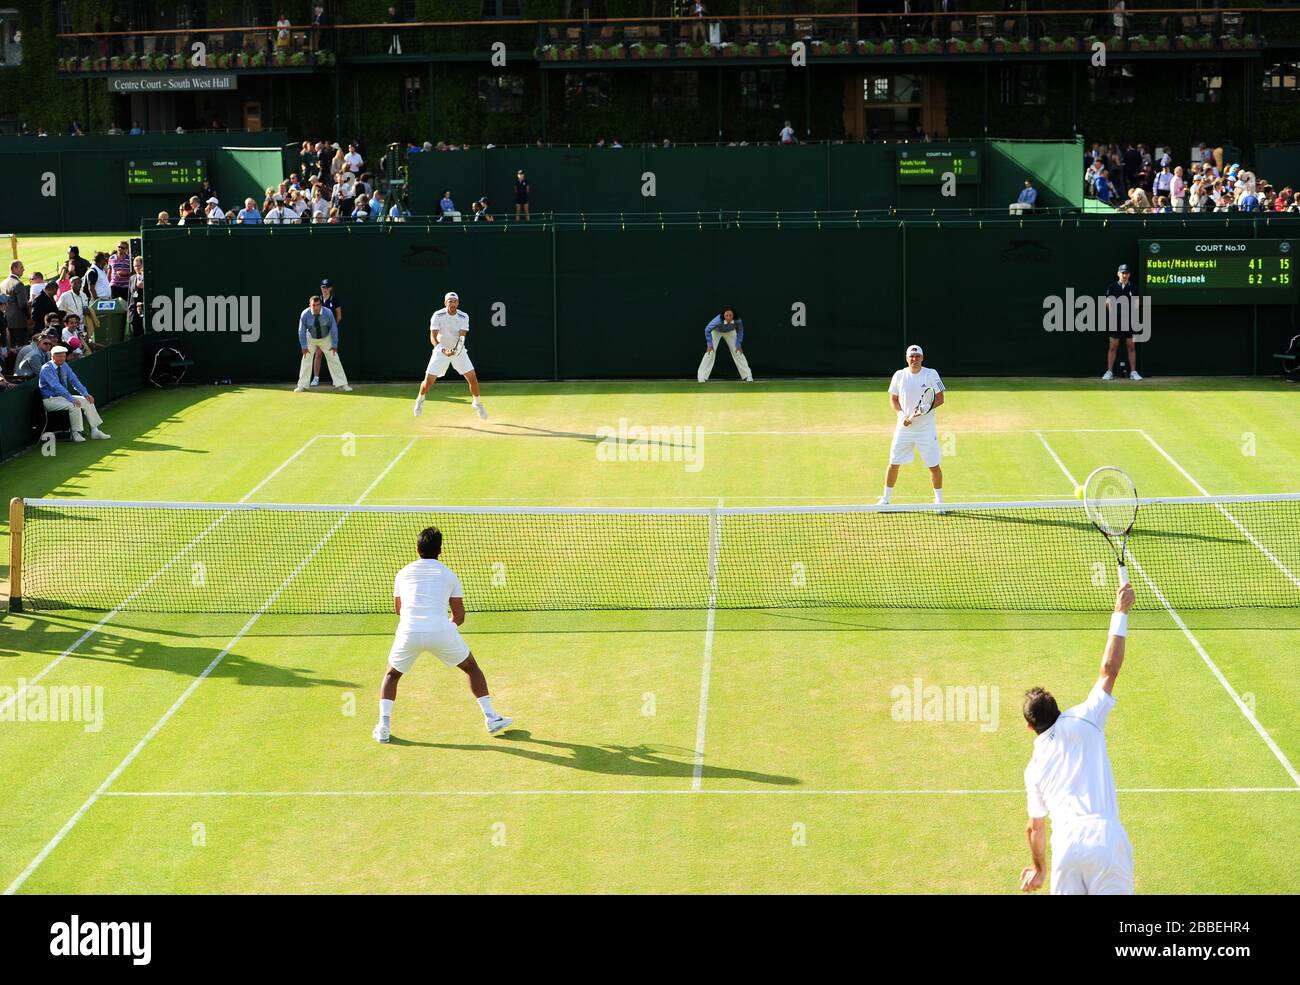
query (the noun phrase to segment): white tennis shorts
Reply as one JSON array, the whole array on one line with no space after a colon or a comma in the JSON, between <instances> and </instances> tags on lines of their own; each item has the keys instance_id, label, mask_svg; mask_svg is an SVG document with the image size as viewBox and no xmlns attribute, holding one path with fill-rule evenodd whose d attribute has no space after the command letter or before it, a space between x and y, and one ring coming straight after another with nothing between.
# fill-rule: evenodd
<instances>
[{"instance_id":1,"label":"white tennis shorts","mask_svg":"<svg viewBox=\"0 0 1300 985\"><path fill-rule=\"evenodd\" d=\"M925 465L930 468L940 465L941 457L937 435L935 429L919 430L915 424L909 427L899 425L896 429L890 451L890 465L909 465L914 459L914 454L918 451Z\"/></svg>"},{"instance_id":2,"label":"white tennis shorts","mask_svg":"<svg viewBox=\"0 0 1300 985\"><path fill-rule=\"evenodd\" d=\"M453 357L447 356L441 346L436 346L426 369L426 374L440 378L444 376L449 365L462 375L475 371L466 349Z\"/></svg>"},{"instance_id":3,"label":"white tennis shorts","mask_svg":"<svg viewBox=\"0 0 1300 985\"><path fill-rule=\"evenodd\" d=\"M431 653L449 667L456 667L470 655L470 648L450 621L446 630L419 632L400 631L396 634L390 653L388 662L392 668L403 674L407 673L422 654Z\"/></svg>"},{"instance_id":4,"label":"white tennis shorts","mask_svg":"<svg viewBox=\"0 0 1300 985\"><path fill-rule=\"evenodd\" d=\"M1134 876L1132 846L1122 825L1113 821L1099 819L1074 823L1066 830L1052 833L1051 891L1052 895L1132 895L1134 891Z\"/></svg>"}]
</instances>

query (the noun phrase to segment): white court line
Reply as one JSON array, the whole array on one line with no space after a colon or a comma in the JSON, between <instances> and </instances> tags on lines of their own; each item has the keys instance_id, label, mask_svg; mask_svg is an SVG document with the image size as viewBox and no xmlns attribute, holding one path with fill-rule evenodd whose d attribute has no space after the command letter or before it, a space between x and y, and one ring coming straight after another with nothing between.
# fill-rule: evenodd
<instances>
[{"instance_id":1,"label":"white court line","mask_svg":"<svg viewBox=\"0 0 1300 985\"><path fill-rule=\"evenodd\" d=\"M692 783L692 790L698 792L702 789L702 779L707 719L707 713L716 618L716 596L718 580L718 562L721 532L719 517L716 513L710 518L710 537L708 567L710 582L710 594L707 613L697 726ZM721 510L725 499L719 498L716 505Z\"/></svg>"},{"instance_id":2,"label":"white court line","mask_svg":"<svg viewBox=\"0 0 1300 985\"><path fill-rule=\"evenodd\" d=\"M707 436L781 436L804 437L843 437L892 435L896 429L892 425L860 429L808 430L718 430L704 429ZM945 432L966 435L1019 435L1045 433L1138 433L1140 429L1132 428L1053 428L1031 429L1009 428L990 429L944 428ZM432 425L440 430L453 430L483 437L524 437L553 436L589 438L596 437L595 432L557 432L538 427L531 431L523 429L516 433L506 433L465 425ZM411 437L407 434L380 433L376 434L343 433L318 435L323 438L389 439ZM419 434L414 437L419 440L441 439L446 436L431 434Z\"/></svg>"},{"instance_id":3,"label":"white court line","mask_svg":"<svg viewBox=\"0 0 1300 985\"><path fill-rule=\"evenodd\" d=\"M343 514L228 643L186 689L37 855L5 890L4 895L13 895L46 859L80 820L106 792L204 681L244 637L296 577L309 564L343 524L351 514ZM360 504L372 490L384 480L415 443L412 438L355 502Z\"/></svg>"},{"instance_id":4,"label":"white court line","mask_svg":"<svg viewBox=\"0 0 1300 985\"><path fill-rule=\"evenodd\" d=\"M1130 556L1129 561L1137 570L1187 639L1248 721L1253 727L1295 784L1300 790L1300 773L1296 769L1249 707L1243 701L1238 693L1215 663L1175 609L1169 603L1159 588L1147 574L1137 559Z\"/></svg>"},{"instance_id":5,"label":"white court line","mask_svg":"<svg viewBox=\"0 0 1300 985\"><path fill-rule=\"evenodd\" d=\"M1268 732L1242 700L1238 693L1214 662L1186 624L1136 558L1130 555L1128 560L1136 569L1161 604L1248 721L1256 731L1293 781L1300 789L1300 775ZM1053 451L1053 457L1068 476L1068 471ZM1203 495L1209 494L1191 479Z\"/></svg>"},{"instance_id":6,"label":"white court line","mask_svg":"<svg viewBox=\"0 0 1300 985\"><path fill-rule=\"evenodd\" d=\"M488 496L466 497L373 497L371 503L434 503L438 504L461 503L473 504L484 503L511 502L546 505L553 500L547 497L496 497ZM625 501L643 503L648 500L696 501L714 501L717 497L710 495L638 495L614 495L566 497L565 502ZM727 500L758 500L767 501L808 500L831 503L838 499L847 504L859 504L863 497L862 490L838 495L727 495ZM964 495L985 500L1027 501L1032 500L1059 501L1073 494L1072 488L1068 494L1059 492L1040 494L1006 493L991 493L975 491L964 491ZM908 497L898 497L895 502L908 502ZM927 498L917 501L927 503L932 501Z\"/></svg>"},{"instance_id":7,"label":"white court line","mask_svg":"<svg viewBox=\"0 0 1300 985\"><path fill-rule=\"evenodd\" d=\"M1226 518L1288 578L1296 587L1300 589L1300 579L1293 573L1225 508L1222 504L1214 504L1221 513ZM1139 430L1140 434L1190 483L1204 496L1212 495L1158 443L1144 430Z\"/></svg>"},{"instance_id":8,"label":"white court line","mask_svg":"<svg viewBox=\"0 0 1300 985\"><path fill-rule=\"evenodd\" d=\"M25 680L21 687L0 706L0 714L4 713L25 694L28 688L37 684L88 640L97 633L128 605L193 548L230 515L228 511L217 518L145 581L29 680ZM299 458L320 436L316 435L310 439L240 499L239 503L246 503L286 468Z\"/></svg>"},{"instance_id":9,"label":"white court line","mask_svg":"<svg viewBox=\"0 0 1300 985\"><path fill-rule=\"evenodd\" d=\"M800 789L785 788L703 789L665 788L661 789L561 789L509 790L359 790L345 791L313 790L256 791L108 791L104 797L165 799L170 798L359 798L404 797L433 798L460 797L661 796L703 795L726 796L841 796L845 797L972 796L1024 796L1024 788L990 789ZM1300 787L1191 787L1187 788L1119 788L1116 793L1129 794L1256 794L1271 793L1300 794Z\"/></svg>"},{"instance_id":10,"label":"white court line","mask_svg":"<svg viewBox=\"0 0 1300 985\"><path fill-rule=\"evenodd\" d=\"M1034 433L1057 465L1065 475L1071 484L1071 490L1077 489L1079 484L1056 452L1048 442L1042 431L1035 431Z\"/></svg>"}]
</instances>

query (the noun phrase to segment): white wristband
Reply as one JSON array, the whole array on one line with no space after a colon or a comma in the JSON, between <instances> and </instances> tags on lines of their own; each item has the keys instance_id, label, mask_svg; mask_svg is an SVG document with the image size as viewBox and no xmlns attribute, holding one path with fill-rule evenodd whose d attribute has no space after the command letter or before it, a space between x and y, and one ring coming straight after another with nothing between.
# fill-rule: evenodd
<instances>
[{"instance_id":1,"label":"white wristband","mask_svg":"<svg viewBox=\"0 0 1300 985\"><path fill-rule=\"evenodd\" d=\"M1127 633L1127 613L1115 612L1112 616L1110 624L1109 635L1121 637L1126 637Z\"/></svg>"}]
</instances>

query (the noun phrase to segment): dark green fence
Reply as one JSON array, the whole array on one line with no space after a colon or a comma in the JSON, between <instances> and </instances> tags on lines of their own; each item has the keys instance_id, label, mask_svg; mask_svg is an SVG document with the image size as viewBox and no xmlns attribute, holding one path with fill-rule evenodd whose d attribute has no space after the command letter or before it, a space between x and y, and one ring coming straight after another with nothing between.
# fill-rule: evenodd
<instances>
[{"instance_id":1,"label":"dark green fence","mask_svg":"<svg viewBox=\"0 0 1300 985\"><path fill-rule=\"evenodd\" d=\"M77 361L74 366L78 377L101 406L137 391L147 385L149 361L157 344L151 339L135 338L106 348ZM35 379L0 390L0 459L9 457L36 441L43 414Z\"/></svg>"},{"instance_id":2,"label":"dark green fence","mask_svg":"<svg viewBox=\"0 0 1300 985\"><path fill-rule=\"evenodd\" d=\"M459 210L468 214L470 202L487 195L498 213L513 213L515 172L524 170L532 187L533 210L570 213L645 213L730 210L806 211L903 208L946 209L1000 208L1016 200L1026 176L1038 180L1041 207L1082 207L1082 143L1018 143L1004 140L955 144L826 144L782 146L718 146L610 148L520 148L423 153L410 157L411 211L421 215L437 215L442 192L450 190ZM898 151L904 149L979 148L984 172L979 184L959 184L953 197L943 197L938 186L898 185L895 175Z\"/></svg>"},{"instance_id":3,"label":"dark green fence","mask_svg":"<svg viewBox=\"0 0 1300 985\"><path fill-rule=\"evenodd\" d=\"M175 214L178 201L198 191L198 186L183 191L143 194L127 193L125 171L129 160L202 158L208 161L212 181L225 207L239 206L245 196L255 195L260 206L265 187L284 178L283 145L287 135L283 131L209 132L136 136L36 137L0 137L0 173L4 174L5 193L0 198L0 232L115 231L138 228L143 218L152 221L162 209Z\"/></svg>"},{"instance_id":4,"label":"dark green fence","mask_svg":"<svg viewBox=\"0 0 1300 985\"><path fill-rule=\"evenodd\" d=\"M1288 237L1300 231L1288 218L1187 221L1171 217L1010 221L918 222L719 222L704 218L680 224L518 225L416 224L145 230L151 336L171 338L197 363L191 380L292 381L298 361L296 319L324 276L333 279L345 312L340 351L350 377L361 380L418 380L429 355L428 320L447 290L457 290L472 321L469 350L484 379L689 377L701 356L704 324L724 306L734 306L745 319L749 360L757 376L881 376L900 366L906 343L921 342L944 372L954 375L1095 375L1101 365L1106 341L1093 333L1049 332L1044 327L1044 300L1050 296L1105 294L1120 262L1137 264L1139 239ZM1272 357L1296 331L1294 306L1155 307L1152 339L1143 346L1142 367L1154 375L1270 373Z\"/></svg>"}]
</instances>

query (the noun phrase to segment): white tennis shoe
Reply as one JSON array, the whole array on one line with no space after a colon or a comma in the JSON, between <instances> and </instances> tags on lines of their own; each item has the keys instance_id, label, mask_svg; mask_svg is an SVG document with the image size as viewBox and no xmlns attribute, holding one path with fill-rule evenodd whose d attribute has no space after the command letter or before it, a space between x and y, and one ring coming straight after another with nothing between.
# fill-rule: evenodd
<instances>
[{"instance_id":1,"label":"white tennis shoe","mask_svg":"<svg viewBox=\"0 0 1300 985\"><path fill-rule=\"evenodd\" d=\"M486 420L488 416L484 407L480 400L476 398L472 402L472 406L480 419Z\"/></svg>"},{"instance_id":2,"label":"white tennis shoe","mask_svg":"<svg viewBox=\"0 0 1300 985\"><path fill-rule=\"evenodd\" d=\"M423 410L424 400L421 398L416 400L413 410L413 416L418 417L422 415Z\"/></svg>"},{"instance_id":3,"label":"white tennis shoe","mask_svg":"<svg viewBox=\"0 0 1300 985\"><path fill-rule=\"evenodd\" d=\"M319 386L319 376L312 376L309 386L314 387Z\"/></svg>"},{"instance_id":4,"label":"white tennis shoe","mask_svg":"<svg viewBox=\"0 0 1300 985\"><path fill-rule=\"evenodd\" d=\"M375 726L372 732L372 736L377 742L386 743L390 741L390 727L382 722L378 722Z\"/></svg>"},{"instance_id":5,"label":"white tennis shoe","mask_svg":"<svg viewBox=\"0 0 1300 985\"><path fill-rule=\"evenodd\" d=\"M1136 370L1132 370L1129 375L1130 380L1135 381L1141 381L1143 378Z\"/></svg>"},{"instance_id":6,"label":"white tennis shoe","mask_svg":"<svg viewBox=\"0 0 1300 985\"><path fill-rule=\"evenodd\" d=\"M489 735L497 735L510 727L514 723L512 718L499 715L495 715L485 720L486 728Z\"/></svg>"},{"instance_id":7,"label":"white tennis shoe","mask_svg":"<svg viewBox=\"0 0 1300 985\"><path fill-rule=\"evenodd\" d=\"M1104 381L1109 381L1115 379L1112 371L1108 370L1103 374L1102 379Z\"/></svg>"}]
</instances>

